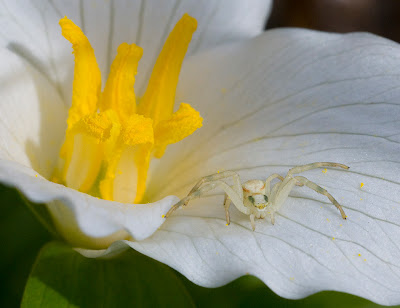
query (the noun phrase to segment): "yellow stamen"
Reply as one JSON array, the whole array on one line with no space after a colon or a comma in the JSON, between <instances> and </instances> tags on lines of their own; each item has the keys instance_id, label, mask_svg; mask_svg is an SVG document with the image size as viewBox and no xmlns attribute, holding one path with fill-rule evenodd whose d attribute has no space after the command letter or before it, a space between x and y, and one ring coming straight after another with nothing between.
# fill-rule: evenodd
<instances>
[{"instance_id":1,"label":"yellow stamen","mask_svg":"<svg viewBox=\"0 0 400 308\"><path fill-rule=\"evenodd\" d=\"M113 124L111 119L109 119L106 113L94 113L84 117L73 127L72 132L79 132L84 133L93 137L98 143L103 142L109 138L111 129Z\"/></svg>"},{"instance_id":2,"label":"yellow stamen","mask_svg":"<svg viewBox=\"0 0 400 308\"><path fill-rule=\"evenodd\" d=\"M145 93L139 104L138 112L153 119L154 127L157 127L160 122L169 119L173 112L173 108L175 100L175 94L182 62L186 53L193 34L197 27L197 21L192 17L185 13L182 18L177 23L167 39L160 53L153 70ZM147 146L143 146L137 153L135 157L136 165L138 169L138 184L135 202L141 201L145 192L147 175L151 154L153 147ZM156 154L159 159L164 152L165 146L159 146ZM173 134L180 135L175 130ZM186 127L182 130L187 131Z\"/></svg>"},{"instance_id":3,"label":"yellow stamen","mask_svg":"<svg viewBox=\"0 0 400 308\"><path fill-rule=\"evenodd\" d=\"M96 179L99 172L104 154L103 143L110 137L113 124L107 113L94 113L84 117L75 124L69 134L71 137L72 142L69 146L70 148L68 153L69 157L69 167L64 169L64 180L67 186L85 192L89 191Z\"/></svg>"},{"instance_id":4,"label":"yellow stamen","mask_svg":"<svg viewBox=\"0 0 400 308\"><path fill-rule=\"evenodd\" d=\"M72 151L68 153L70 154L70 161L69 168L64 170L64 181L67 186L83 192L88 192L95 181L100 169L103 156L102 144L100 144L98 139L84 133L78 133L73 136Z\"/></svg>"},{"instance_id":5,"label":"yellow stamen","mask_svg":"<svg viewBox=\"0 0 400 308\"><path fill-rule=\"evenodd\" d=\"M101 85L101 74L92 48L89 41L78 26L66 17L58 21L62 29L62 34L66 39L72 43L73 51L75 57L74 78L73 85L72 104L69 111L69 115L67 121L69 130L73 125L86 115L94 113L97 109L97 104L100 93Z\"/></svg>"},{"instance_id":6,"label":"yellow stamen","mask_svg":"<svg viewBox=\"0 0 400 308\"><path fill-rule=\"evenodd\" d=\"M121 133L122 141L124 144L132 146L132 145L145 144L147 143L152 144L154 143L153 122L152 119L147 118L141 115L135 114L129 118L126 124L123 128Z\"/></svg>"},{"instance_id":7,"label":"yellow stamen","mask_svg":"<svg viewBox=\"0 0 400 308\"><path fill-rule=\"evenodd\" d=\"M153 70L145 93L139 104L138 112L153 119L155 126L162 120L164 120L172 114L175 101L175 94L182 63L193 34L197 26L197 20L187 14L184 14L182 18L177 23L167 39L156 62Z\"/></svg>"},{"instance_id":8,"label":"yellow stamen","mask_svg":"<svg viewBox=\"0 0 400 308\"><path fill-rule=\"evenodd\" d=\"M141 146L135 156L135 162L137 169L137 178L138 176L137 187L136 196L134 201L135 203L139 203L143 198L146 188L146 184L148 171L150 163L151 155L151 154L153 147L148 145L144 145L146 146Z\"/></svg>"},{"instance_id":9,"label":"yellow stamen","mask_svg":"<svg viewBox=\"0 0 400 308\"><path fill-rule=\"evenodd\" d=\"M118 140L113 147L113 153L107 158L107 169L106 174L100 185L100 191L103 199L114 200L114 180L117 174L117 168L122 154L126 147L147 144L151 146L154 142L154 135L152 125L152 120L141 115L133 114L127 121L121 130L121 133Z\"/></svg>"},{"instance_id":10,"label":"yellow stamen","mask_svg":"<svg viewBox=\"0 0 400 308\"><path fill-rule=\"evenodd\" d=\"M106 167L106 172L104 177L100 183L100 191L102 198L109 200L115 200L114 191L114 182L117 175L117 170L120 159L127 146L133 146L148 143L154 143L154 137L152 120L141 115L136 114L136 100L134 90L135 76L139 61L142 55L142 49L134 44L130 45L124 43L119 46L117 55L112 64L110 74L101 98L100 110L113 110L117 117L113 120L118 122L120 129L106 146L107 156L105 159Z\"/></svg>"},{"instance_id":11,"label":"yellow stamen","mask_svg":"<svg viewBox=\"0 0 400 308\"><path fill-rule=\"evenodd\" d=\"M181 103L180 107L171 117L166 120L159 122L155 129L155 139L154 143L156 148L155 157L160 158L164 153L166 146L170 144L176 143L182 140L193 133L195 131L202 126L202 119L198 111L197 111L188 104L184 103Z\"/></svg>"},{"instance_id":12,"label":"yellow stamen","mask_svg":"<svg viewBox=\"0 0 400 308\"><path fill-rule=\"evenodd\" d=\"M96 112L97 108L97 102L99 97L101 84L101 74L92 48L88 40L79 27L65 16L59 23L61 27L63 36L72 43L73 51L75 57L74 78L73 85L72 104L70 108L67 123L68 126L64 143L60 152L60 157L64 159L64 164L61 178L67 185L85 192L84 188L92 182L92 176L88 176L87 180L80 179L77 183L73 183L78 177L70 175L78 172L71 172L71 160L74 159L74 164L83 158L77 159L76 155L82 151L76 147L89 148L93 149L93 139L81 137L75 138L74 127L81 119ZM94 159L88 163L96 166L87 166L88 172L96 172L99 168L99 164L98 159ZM84 143L89 141L89 146ZM76 153L73 156L74 148ZM86 155L91 151L86 151ZM84 184L85 187L80 187ZM100 156L96 154L97 158Z\"/></svg>"},{"instance_id":13,"label":"yellow stamen","mask_svg":"<svg viewBox=\"0 0 400 308\"><path fill-rule=\"evenodd\" d=\"M170 34L156 62L145 93L137 108L134 85L139 61L143 52L141 48L133 44L122 43L112 64L103 93L100 94L101 80L100 73L93 50L87 38L79 28L66 17L60 20L63 36L71 42L75 56L75 66L72 103L67 121L68 126L64 144L60 152L63 165L61 175L56 174L54 179L71 187L82 191L100 195L105 199L126 202L132 202L136 192L135 202L142 201L146 186L147 174L152 153L159 159L163 154L167 145L178 142L191 134L202 125L202 119L197 111L183 102L177 112L173 113L176 89L182 63L197 24L195 19L185 14Z\"/></svg>"},{"instance_id":14,"label":"yellow stamen","mask_svg":"<svg viewBox=\"0 0 400 308\"><path fill-rule=\"evenodd\" d=\"M118 115L121 121L124 122L132 115L136 112L136 100L134 90L135 76L137 72L138 64L143 52L142 48L139 47L134 44L130 45L126 43L122 43L118 48L118 53L112 64L109 77L108 77L102 97L100 105L100 110L113 109Z\"/></svg>"}]
</instances>

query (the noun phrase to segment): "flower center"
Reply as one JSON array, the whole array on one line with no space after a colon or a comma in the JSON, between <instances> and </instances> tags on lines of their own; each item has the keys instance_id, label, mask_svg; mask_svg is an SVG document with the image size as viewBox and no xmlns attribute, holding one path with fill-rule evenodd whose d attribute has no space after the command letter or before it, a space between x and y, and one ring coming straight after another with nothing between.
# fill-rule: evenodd
<instances>
[{"instance_id":1,"label":"flower center","mask_svg":"<svg viewBox=\"0 0 400 308\"><path fill-rule=\"evenodd\" d=\"M69 112L65 140L60 152L60 165L53 177L54 181L83 192L98 196L104 199L122 202L140 202L143 198L146 187L147 174L151 158L162 158L167 145L180 141L202 126L202 119L197 111L188 104L182 103L177 111L173 112L176 88L182 63L192 36L198 24L195 19L185 14L170 33L156 62L145 92L138 105L134 90L135 77L139 61L143 52L141 48L134 44L122 43L119 47L103 91L101 93L101 76L94 52L89 41L79 27L66 17L60 20L63 36L72 43L75 60L72 102Z\"/></svg>"}]
</instances>

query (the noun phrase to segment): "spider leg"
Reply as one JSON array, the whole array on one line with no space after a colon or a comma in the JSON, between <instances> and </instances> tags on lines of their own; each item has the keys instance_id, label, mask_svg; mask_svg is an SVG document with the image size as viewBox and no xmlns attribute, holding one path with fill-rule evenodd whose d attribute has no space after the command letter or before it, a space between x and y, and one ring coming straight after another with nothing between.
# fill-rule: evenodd
<instances>
[{"instance_id":1,"label":"spider leg","mask_svg":"<svg viewBox=\"0 0 400 308\"><path fill-rule=\"evenodd\" d=\"M271 223L274 224L274 212L276 212L282 205L286 200L289 194L293 187L294 186L295 186L298 181L294 178L290 176L286 176L284 180L281 182L275 184L272 190L270 199L271 205L270 216L271 214Z\"/></svg>"},{"instance_id":2,"label":"spider leg","mask_svg":"<svg viewBox=\"0 0 400 308\"><path fill-rule=\"evenodd\" d=\"M223 189L233 203L238 209L238 210L247 215L251 214L250 213L250 209L246 207L243 203L243 192L241 186L239 191L236 191L235 186L233 188L224 182L219 180L215 180L201 187L196 190L192 190L186 197L182 199L169 210L165 216L167 219L175 210L181 206L186 206L189 202L191 200L195 198L199 198L202 194L211 190L217 187L219 187Z\"/></svg>"},{"instance_id":3,"label":"spider leg","mask_svg":"<svg viewBox=\"0 0 400 308\"><path fill-rule=\"evenodd\" d=\"M198 182L192 189L189 193L188 196L192 194L200 188L203 184L215 181L224 179L225 178L232 177L234 184L235 191L237 191L243 198L243 194L239 176L236 172L232 171L225 171L218 173L214 174L204 177L198 181Z\"/></svg>"},{"instance_id":4,"label":"spider leg","mask_svg":"<svg viewBox=\"0 0 400 308\"><path fill-rule=\"evenodd\" d=\"M170 210L166 213L165 218L168 218L175 210L181 206L187 206L190 200L197 198L198 198L203 194L215 188L218 185L215 183L211 183L203 186L190 194L189 194L184 198L179 201L179 202L172 206Z\"/></svg>"},{"instance_id":5,"label":"spider leg","mask_svg":"<svg viewBox=\"0 0 400 308\"><path fill-rule=\"evenodd\" d=\"M265 186L266 184L265 188L266 194L269 198L271 194L271 182L276 178L283 182L284 180L284 178L280 175L276 173L275 173L271 175L266 179ZM298 182L295 184L298 186L302 186L305 184Z\"/></svg>"},{"instance_id":6,"label":"spider leg","mask_svg":"<svg viewBox=\"0 0 400 308\"><path fill-rule=\"evenodd\" d=\"M349 169L349 167L343 164L330 162L316 162L314 163L308 164L294 167L289 170L287 175L295 174L303 172L309 170L321 167L339 167L345 169Z\"/></svg>"},{"instance_id":7,"label":"spider leg","mask_svg":"<svg viewBox=\"0 0 400 308\"><path fill-rule=\"evenodd\" d=\"M334 199L332 195L327 192L327 190L326 190L315 183L311 181L310 181L306 178L301 176L297 176L293 179L295 179L318 193L319 193L327 197L332 203L340 212L343 219L346 219L346 215L345 215L344 211L339 203Z\"/></svg>"},{"instance_id":8,"label":"spider leg","mask_svg":"<svg viewBox=\"0 0 400 308\"><path fill-rule=\"evenodd\" d=\"M253 232L254 230L255 232L255 220L254 222L255 215L254 214L250 214L250 220Z\"/></svg>"},{"instance_id":9,"label":"spider leg","mask_svg":"<svg viewBox=\"0 0 400 308\"><path fill-rule=\"evenodd\" d=\"M224 207L226 216L227 225L231 224L230 223L230 218L229 209L231 201L228 195L228 194L225 193L224 203Z\"/></svg>"},{"instance_id":10,"label":"spider leg","mask_svg":"<svg viewBox=\"0 0 400 308\"><path fill-rule=\"evenodd\" d=\"M271 183L275 178L279 178L279 180L283 181L284 179L283 177L276 173L274 173L267 178L265 182L265 191L267 196L270 197L271 189Z\"/></svg>"}]
</instances>

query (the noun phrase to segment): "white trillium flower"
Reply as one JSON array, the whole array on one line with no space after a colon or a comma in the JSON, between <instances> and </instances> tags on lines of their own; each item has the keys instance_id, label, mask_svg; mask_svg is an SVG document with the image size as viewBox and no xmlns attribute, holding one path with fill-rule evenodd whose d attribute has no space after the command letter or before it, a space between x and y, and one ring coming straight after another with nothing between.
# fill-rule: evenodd
<instances>
[{"instance_id":1,"label":"white trillium flower","mask_svg":"<svg viewBox=\"0 0 400 308\"><path fill-rule=\"evenodd\" d=\"M269 3L265 1L205 2L191 1L163 2L139 1L75 2L48 1L18 4L2 1L0 111L0 179L3 184L18 188L31 202L46 203L60 235L72 244L83 248L98 247L104 250L79 250L82 254L92 257L105 256L128 246L174 268L199 285L215 288L247 273L261 278L279 296L295 299L323 290L335 290L354 294L382 304L400 304L400 223L399 154L400 150L400 93L399 89L400 51L398 44L376 36L361 33L342 35L295 29L281 29L261 33ZM49 181L56 164L64 135L71 92L73 65L69 44L61 37L57 22L65 15L77 21L93 45L102 74L106 76L117 47L122 41L134 42L145 49L138 70L136 90L139 96L143 93L155 58L166 36L185 11L198 19L199 27L188 50L190 55L183 64L176 101L188 101L204 118L203 127L189 138L168 148L160 163L152 166L148 183L148 196L153 203L140 205L126 204L102 200ZM297 186L276 216L275 226L267 220L256 220L256 230L252 231L248 217L231 206L231 225L226 227L222 194L214 194L191 202L189 207L177 211L166 220L162 216L203 176L223 170L235 170L244 179L264 179L273 172L285 175L290 167L317 161L334 161L349 165L351 170L311 170L305 176L326 188L342 205L349 219L344 221L333 206L313 191Z\"/></svg>"}]
</instances>

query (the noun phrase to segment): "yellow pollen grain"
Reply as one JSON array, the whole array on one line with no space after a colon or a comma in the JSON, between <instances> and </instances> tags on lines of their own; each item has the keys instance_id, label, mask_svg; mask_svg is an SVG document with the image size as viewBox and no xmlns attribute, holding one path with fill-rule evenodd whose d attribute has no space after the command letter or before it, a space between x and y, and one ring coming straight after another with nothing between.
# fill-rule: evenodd
<instances>
[{"instance_id":1,"label":"yellow pollen grain","mask_svg":"<svg viewBox=\"0 0 400 308\"><path fill-rule=\"evenodd\" d=\"M327 173L327 169L325 168L326 169L322 170L323 173Z\"/></svg>"},{"instance_id":2,"label":"yellow pollen grain","mask_svg":"<svg viewBox=\"0 0 400 308\"><path fill-rule=\"evenodd\" d=\"M361 257L361 255L362 254L358 253L358 256Z\"/></svg>"},{"instance_id":3,"label":"yellow pollen grain","mask_svg":"<svg viewBox=\"0 0 400 308\"><path fill-rule=\"evenodd\" d=\"M361 182L360 187L361 189L364 185L364 183Z\"/></svg>"},{"instance_id":4,"label":"yellow pollen grain","mask_svg":"<svg viewBox=\"0 0 400 308\"><path fill-rule=\"evenodd\" d=\"M294 281L296 279L294 277L290 277L289 279L290 281Z\"/></svg>"},{"instance_id":5,"label":"yellow pollen grain","mask_svg":"<svg viewBox=\"0 0 400 308\"><path fill-rule=\"evenodd\" d=\"M335 240L335 237L332 237L332 240Z\"/></svg>"},{"instance_id":6,"label":"yellow pollen grain","mask_svg":"<svg viewBox=\"0 0 400 308\"><path fill-rule=\"evenodd\" d=\"M165 215L160 216L163 218L165 218Z\"/></svg>"},{"instance_id":7,"label":"yellow pollen grain","mask_svg":"<svg viewBox=\"0 0 400 308\"><path fill-rule=\"evenodd\" d=\"M362 260L365 262L366 260L367 259Z\"/></svg>"},{"instance_id":8,"label":"yellow pollen grain","mask_svg":"<svg viewBox=\"0 0 400 308\"><path fill-rule=\"evenodd\" d=\"M35 174L35 177L38 177L38 174Z\"/></svg>"},{"instance_id":9,"label":"yellow pollen grain","mask_svg":"<svg viewBox=\"0 0 400 308\"><path fill-rule=\"evenodd\" d=\"M338 226L342 227L344 225L341 224Z\"/></svg>"},{"instance_id":10,"label":"yellow pollen grain","mask_svg":"<svg viewBox=\"0 0 400 308\"><path fill-rule=\"evenodd\" d=\"M326 217L327 222L329 222L331 221L327 218Z\"/></svg>"}]
</instances>

